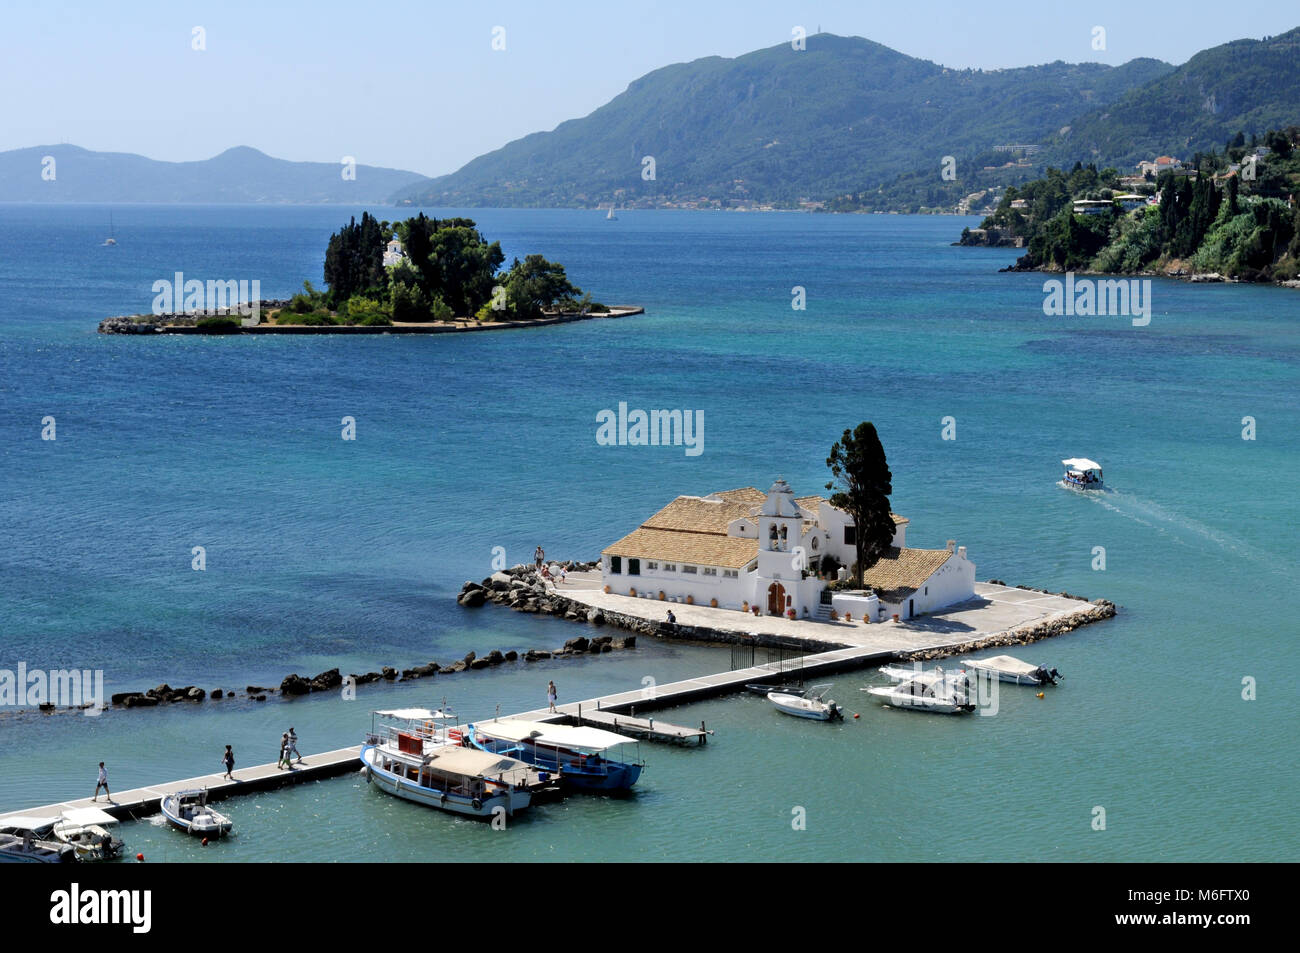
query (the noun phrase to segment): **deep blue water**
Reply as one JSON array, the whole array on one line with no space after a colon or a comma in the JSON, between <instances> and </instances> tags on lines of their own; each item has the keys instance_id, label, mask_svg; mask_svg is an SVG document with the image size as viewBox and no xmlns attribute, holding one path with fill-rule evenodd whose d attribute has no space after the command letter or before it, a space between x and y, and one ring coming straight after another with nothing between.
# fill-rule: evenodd
<instances>
[{"instance_id":1,"label":"deep blue water","mask_svg":"<svg viewBox=\"0 0 1300 953\"><path fill-rule=\"evenodd\" d=\"M150 309L152 281L173 276L260 279L264 297L286 296L319 274L327 236L359 208L114 207L117 247L104 247L106 207L0 207L0 668L104 668L111 692L167 683L218 686L277 683L288 671L367 670L502 648L557 645L573 632L558 621L454 604L461 582L488 574L494 546L522 562L540 542L553 557L590 558L675 495L788 480L800 495L822 489L826 452L843 428L875 421L894 472L893 509L910 517L910 545L966 544L979 576L1109 598L1123 606L1119 618L1019 652L1062 668L1070 679L1044 700L1018 695L997 718L933 719L860 706L862 719L836 728L793 722L741 698L685 707L673 720L710 720L719 738L702 752L653 751L642 794L631 802L568 801L518 825L507 842L338 780L231 804L244 837L222 847L224 859L424 857L399 841L378 850L370 833L399 816L428 830L440 857L754 859L800 854L811 859L1281 859L1295 856L1297 694L1285 671L1297 637L1300 294L1284 289L1154 282L1152 322L1043 316L1042 276L996 273L1015 253L949 247L967 219L633 211L608 224L594 211L469 211L509 257L540 251L603 302L645 305L645 316L516 332L428 337L121 338L94 333L101 317ZM167 711L45 716L0 711L0 811L85 794L103 757L121 788L212 770L224 742L262 762L290 716L310 750L357 742L368 702L451 702L468 715L533 707L551 676L571 698L727 667L726 650L649 644L627 655L372 690L353 706L331 698ZM634 407L704 410L705 449L597 446L594 415L623 401ZM1112 492L1098 500L1057 488L1058 460L1076 454L1103 461ZM339 819L343 852L282 835L316 809ZM139 824L126 833L158 856L189 856L166 831ZM836 694L856 701L867 673L839 678ZM791 806L809 807L808 831L790 831ZM357 419L357 441L340 440L341 417ZM191 570L191 547L206 547L207 571ZM1089 828L1096 805L1108 808L1108 830ZM1241 700L1244 677L1258 679L1258 700ZM807 310L791 310L793 286L807 289ZM41 440L43 417L56 418L57 440ZM1256 418L1257 440L1242 440L1242 417ZM956 417L957 440L940 439L945 416ZM1092 570L1093 547L1106 547L1106 571Z\"/></svg>"}]
</instances>

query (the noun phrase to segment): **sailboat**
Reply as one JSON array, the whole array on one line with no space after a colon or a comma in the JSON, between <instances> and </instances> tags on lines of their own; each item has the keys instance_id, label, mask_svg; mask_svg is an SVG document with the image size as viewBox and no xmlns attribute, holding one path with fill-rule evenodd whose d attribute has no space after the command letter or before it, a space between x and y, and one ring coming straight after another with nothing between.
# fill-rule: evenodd
<instances>
[{"instance_id":1,"label":"sailboat","mask_svg":"<svg viewBox=\"0 0 1300 953\"><path fill-rule=\"evenodd\" d=\"M606 217L606 221L618 221L617 217L615 214L615 209L612 203L611 206Z\"/></svg>"},{"instance_id":2,"label":"sailboat","mask_svg":"<svg viewBox=\"0 0 1300 953\"><path fill-rule=\"evenodd\" d=\"M103 243L104 246L113 246L117 244L116 240L113 234L112 216L110 211L110 236L105 239Z\"/></svg>"}]
</instances>

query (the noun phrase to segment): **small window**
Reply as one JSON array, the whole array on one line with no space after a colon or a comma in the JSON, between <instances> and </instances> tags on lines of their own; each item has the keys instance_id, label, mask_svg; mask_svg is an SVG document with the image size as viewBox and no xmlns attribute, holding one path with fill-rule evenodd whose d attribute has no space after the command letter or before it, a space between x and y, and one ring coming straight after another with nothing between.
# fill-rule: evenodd
<instances>
[{"instance_id":1,"label":"small window","mask_svg":"<svg viewBox=\"0 0 1300 953\"><path fill-rule=\"evenodd\" d=\"M681 568L683 573L692 574L696 574L698 570L698 567L691 565L685 565Z\"/></svg>"},{"instance_id":2,"label":"small window","mask_svg":"<svg viewBox=\"0 0 1300 953\"><path fill-rule=\"evenodd\" d=\"M659 563L652 561L647 561L646 566L647 570L655 570L659 568Z\"/></svg>"},{"instance_id":3,"label":"small window","mask_svg":"<svg viewBox=\"0 0 1300 953\"><path fill-rule=\"evenodd\" d=\"M662 568L666 572L675 572L677 568L676 564L670 563L664 563Z\"/></svg>"},{"instance_id":4,"label":"small window","mask_svg":"<svg viewBox=\"0 0 1300 953\"><path fill-rule=\"evenodd\" d=\"M717 576L717 569L712 567L705 567L702 571L703 575L713 576Z\"/></svg>"},{"instance_id":5,"label":"small window","mask_svg":"<svg viewBox=\"0 0 1300 953\"><path fill-rule=\"evenodd\" d=\"M640 560L636 558L629 558L628 563L628 575L639 575L640 569Z\"/></svg>"},{"instance_id":6,"label":"small window","mask_svg":"<svg viewBox=\"0 0 1300 953\"><path fill-rule=\"evenodd\" d=\"M844 544L847 546L856 545L856 527L853 525L846 525L844 528Z\"/></svg>"},{"instance_id":7,"label":"small window","mask_svg":"<svg viewBox=\"0 0 1300 953\"><path fill-rule=\"evenodd\" d=\"M724 578L738 578L738 570L724 570Z\"/></svg>"},{"instance_id":8,"label":"small window","mask_svg":"<svg viewBox=\"0 0 1300 953\"><path fill-rule=\"evenodd\" d=\"M616 574L622 572L621 565L621 557L616 555L610 557L610 572Z\"/></svg>"}]
</instances>

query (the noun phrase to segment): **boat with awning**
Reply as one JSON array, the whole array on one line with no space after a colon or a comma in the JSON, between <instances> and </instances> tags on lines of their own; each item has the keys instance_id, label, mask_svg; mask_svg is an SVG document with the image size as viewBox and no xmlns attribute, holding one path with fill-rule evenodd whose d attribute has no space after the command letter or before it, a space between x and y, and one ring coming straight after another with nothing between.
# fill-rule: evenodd
<instances>
[{"instance_id":1,"label":"boat with awning","mask_svg":"<svg viewBox=\"0 0 1300 953\"><path fill-rule=\"evenodd\" d=\"M558 774L563 784L587 790L628 790L637 782L644 766L636 739L594 727L544 723L518 719L497 719L468 725L468 736L471 744L483 751L506 755Z\"/></svg>"},{"instance_id":2,"label":"boat with awning","mask_svg":"<svg viewBox=\"0 0 1300 953\"><path fill-rule=\"evenodd\" d=\"M1101 465L1092 460L1087 458L1070 458L1062 460L1065 471L1060 484L1070 488L1081 489L1102 489L1104 484Z\"/></svg>"}]
</instances>

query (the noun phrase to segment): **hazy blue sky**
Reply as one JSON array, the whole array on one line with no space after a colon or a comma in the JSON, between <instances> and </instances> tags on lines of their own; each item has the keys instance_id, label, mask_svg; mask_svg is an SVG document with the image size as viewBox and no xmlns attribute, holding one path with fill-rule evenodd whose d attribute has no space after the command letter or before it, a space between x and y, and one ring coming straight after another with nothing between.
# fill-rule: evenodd
<instances>
[{"instance_id":1,"label":"hazy blue sky","mask_svg":"<svg viewBox=\"0 0 1300 953\"><path fill-rule=\"evenodd\" d=\"M419 2L334 0L289 4L240 0L200 3L183 0L12 4L0 4L0 150L64 142L99 150L134 152L168 161L207 158L235 145L249 145L282 158L333 161L350 154L360 162L440 175L517 137L587 114L654 68L711 55L733 56L790 40L792 26L867 37L903 52L954 67L998 68L1063 60L1120 63L1143 55L1181 64L1198 50L1232 39L1279 34L1300 24L1300 5L1291 0L1227 4L1198 0L1163 3L972 2L699 2ZM1092 49L1093 26L1106 28L1106 51ZM505 51L490 47L496 26L505 27ZM206 50L192 49L195 26L205 30Z\"/></svg>"}]
</instances>

